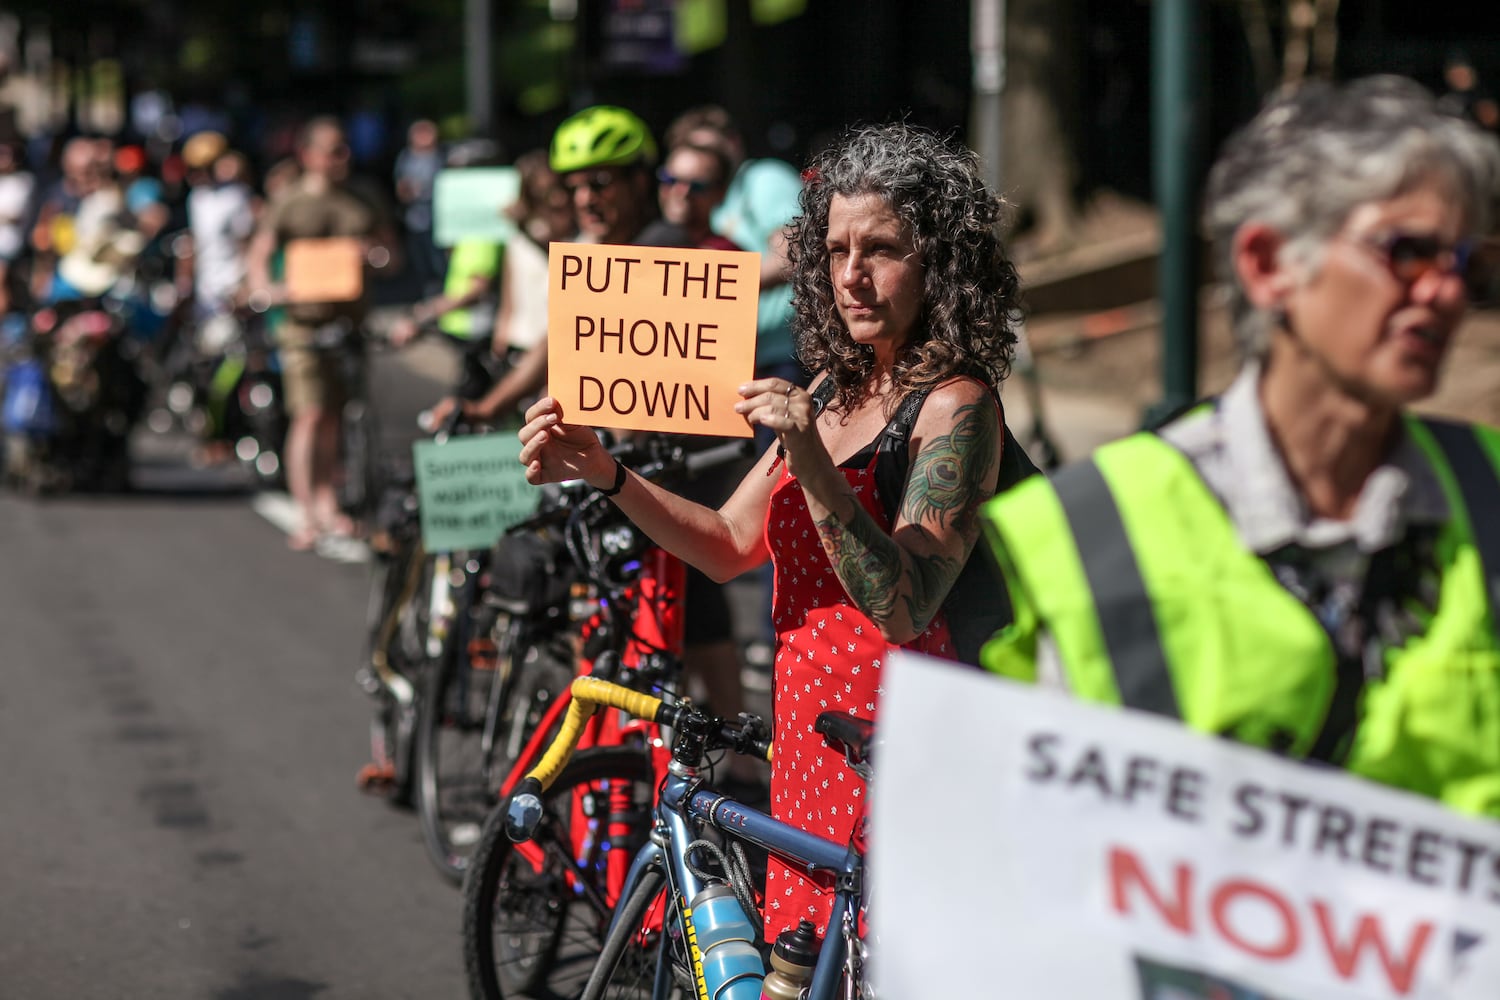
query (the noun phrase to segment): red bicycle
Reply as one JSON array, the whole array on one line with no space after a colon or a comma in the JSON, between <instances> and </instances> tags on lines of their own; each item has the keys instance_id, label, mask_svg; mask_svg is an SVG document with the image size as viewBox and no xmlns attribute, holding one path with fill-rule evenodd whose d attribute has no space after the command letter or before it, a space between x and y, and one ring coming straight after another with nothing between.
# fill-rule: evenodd
<instances>
[{"instance_id":1,"label":"red bicycle","mask_svg":"<svg viewBox=\"0 0 1500 1000\"><path fill-rule=\"evenodd\" d=\"M594 965L633 858L648 836L655 793L671 757L657 725L608 709L578 721L580 750L543 799L544 818L534 839L516 845L506 837L503 808L491 813L465 876L464 953L471 996L491 1000L513 994L576 995ZM649 542L609 501L580 483L562 486L562 501L518 531L536 531L563 521L562 540L580 577L569 590L573 619L586 612L584 627L576 634L579 670L673 702L681 671L685 568L679 560ZM670 440L658 438L617 450L617 455L645 478L675 481L745 457L743 441L688 454ZM502 803L557 735L572 696L565 687L531 697L532 710L542 710L500 789ZM527 652L524 629L513 648L501 651L503 668L525 676ZM532 613L531 601L520 601L509 612L523 616Z\"/></svg>"}]
</instances>

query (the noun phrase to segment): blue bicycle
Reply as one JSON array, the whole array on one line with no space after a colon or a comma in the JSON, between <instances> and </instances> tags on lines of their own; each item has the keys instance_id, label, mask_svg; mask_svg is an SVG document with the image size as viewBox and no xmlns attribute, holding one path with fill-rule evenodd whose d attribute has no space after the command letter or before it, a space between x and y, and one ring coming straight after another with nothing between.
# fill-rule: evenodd
<instances>
[{"instance_id":1,"label":"blue bicycle","mask_svg":"<svg viewBox=\"0 0 1500 1000\"><path fill-rule=\"evenodd\" d=\"M542 796L567 764L585 720L600 708L614 708L663 726L671 735L670 760L658 787L648 842L635 854L600 954L582 995L585 1000L619 997L696 998L700 1000L759 1000L761 995L826 1000L872 997L863 977L867 946L860 933L866 863L859 834L843 845L792 827L708 787L703 776L711 754L728 750L771 759L770 732L764 721L748 714L731 721L708 715L685 701L673 704L592 676L573 681L571 710L550 749L509 798L504 819L510 840L529 840L544 816ZM832 910L819 946L811 923L777 941L768 973L756 904L743 843L756 846L833 890ZM837 712L824 712L815 727L861 778L868 779L871 723Z\"/></svg>"}]
</instances>

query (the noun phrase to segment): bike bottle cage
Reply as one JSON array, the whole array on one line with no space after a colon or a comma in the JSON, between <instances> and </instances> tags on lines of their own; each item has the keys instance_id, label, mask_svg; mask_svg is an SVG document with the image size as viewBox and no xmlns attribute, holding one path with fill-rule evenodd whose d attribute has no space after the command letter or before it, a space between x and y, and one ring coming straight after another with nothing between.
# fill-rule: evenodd
<instances>
[{"instance_id":1,"label":"bike bottle cage","mask_svg":"<svg viewBox=\"0 0 1500 1000\"><path fill-rule=\"evenodd\" d=\"M813 729L822 736L829 747L843 754L851 766L857 770L870 764L870 747L875 727L872 721L836 711L826 711L819 714Z\"/></svg>"}]
</instances>

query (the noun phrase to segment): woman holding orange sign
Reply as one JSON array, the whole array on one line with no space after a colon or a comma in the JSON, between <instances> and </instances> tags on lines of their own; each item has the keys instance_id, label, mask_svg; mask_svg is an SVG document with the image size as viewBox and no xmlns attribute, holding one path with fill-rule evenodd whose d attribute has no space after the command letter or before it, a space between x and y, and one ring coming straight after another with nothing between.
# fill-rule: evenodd
<instances>
[{"instance_id":1,"label":"woman holding orange sign","mask_svg":"<svg viewBox=\"0 0 1500 1000\"><path fill-rule=\"evenodd\" d=\"M853 130L811 166L789 244L800 361L818 373L808 390L776 377L743 384L735 409L750 425L773 430L778 440L719 510L692 503L634 475L613 459L588 427L568 424L556 399L541 399L526 415L521 456L533 485L581 477L613 499L653 540L715 579L726 580L770 560L775 570L777 756L772 775L772 813L820 835L846 841L863 809L863 790L835 776L843 771L811 729L820 710L839 710L867 718L875 714L882 660L896 644L949 658L972 658L972 637L954 632L970 616L952 613L957 583L978 538L977 510L986 499L1030 470L1030 464L1006 432L996 387L1008 372L1015 338L1017 275L996 232L1005 204L982 184L974 155L907 124ZM773 861L767 882L767 940L804 917L827 918L819 889ZM982 583L991 606L998 584Z\"/></svg>"}]
</instances>

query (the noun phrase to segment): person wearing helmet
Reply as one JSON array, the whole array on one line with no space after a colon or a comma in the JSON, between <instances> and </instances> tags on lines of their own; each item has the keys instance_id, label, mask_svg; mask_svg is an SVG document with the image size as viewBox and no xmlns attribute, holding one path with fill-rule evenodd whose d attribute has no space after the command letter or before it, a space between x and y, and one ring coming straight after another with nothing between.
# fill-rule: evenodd
<instances>
[{"instance_id":1,"label":"person wearing helmet","mask_svg":"<svg viewBox=\"0 0 1500 1000\"><path fill-rule=\"evenodd\" d=\"M563 122L554 134L549 161L572 198L581 239L589 242L684 247L698 245L683 228L658 218L657 144L645 123L633 113L617 106L601 105L583 110ZM731 718L744 707L739 657L733 638L731 611L723 586L691 567L685 595L684 661L690 675L702 680L709 703L721 714ZM690 482L682 492L691 499L715 508L727 500L744 469L729 467ZM746 757L731 758L729 779L735 792L751 797L765 793L759 770ZM704 439L703 444L719 444L718 439Z\"/></svg>"},{"instance_id":2,"label":"person wearing helmet","mask_svg":"<svg viewBox=\"0 0 1500 1000\"><path fill-rule=\"evenodd\" d=\"M550 163L572 198L581 238L589 242L620 244L663 242L659 233L647 230L656 219L656 191L652 172L657 158L657 146L648 127L637 115L621 107L600 105L583 110L564 121L554 135L549 154Z\"/></svg>"},{"instance_id":3,"label":"person wearing helmet","mask_svg":"<svg viewBox=\"0 0 1500 1000\"><path fill-rule=\"evenodd\" d=\"M645 122L628 109L600 104L574 114L558 126L546 155L545 186L560 184L572 210L571 220L580 242L669 246L689 245L679 231L658 221L654 170L658 146ZM483 398L466 401L453 396L439 401L428 414L433 426L443 423L454 407L462 406L467 419L494 422L545 384L547 347L545 335L535 342L523 335L524 349L514 354L510 368ZM515 342L497 323L495 350ZM509 316L502 301L501 316Z\"/></svg>"},{"instance_id":4,"label":"person wearing helmet","mask_svg":"<svg viewBox=\"0 0 1500 1000\"><path fill-rule=\"evenodd\" d=\"M546 158L571 203L579 242L668 246L688 246L685 235L658 220L655 175L657 145L647 124L630 110L612 105L596 105L564 119L555 132ZM462 406L469 419L491 421L538 389L545 383L547 346L545 337L513 359L512 368L479 400L443 399L429 411L428 418L433 426L443 423L454 407Z\"/></svg>"}]
</instances>

